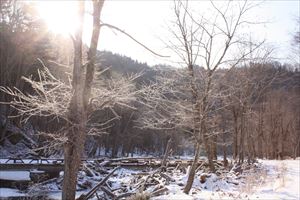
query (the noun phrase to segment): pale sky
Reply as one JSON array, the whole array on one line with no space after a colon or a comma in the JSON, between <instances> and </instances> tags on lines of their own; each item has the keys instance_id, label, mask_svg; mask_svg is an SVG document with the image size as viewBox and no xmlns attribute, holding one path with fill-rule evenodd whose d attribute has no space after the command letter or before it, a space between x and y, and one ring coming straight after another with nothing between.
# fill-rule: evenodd
<instances>
[{"instance_id":1,"label":"pale sky","mask_svg":"<svg viewBox=\"0 0 300 200\"><path fill-rule=\"evenodd\" d=\"M131 57L141 62L146 62L151 65L162 63L170 64L170 61L177 59L174 56L166 47L163 41L170 39L170 34L167 27L171 25L170 21L174 20L173 7L173 0L107 0L104 5L102 12L102 21L119 27L132 35L137 39L156 52L165 55L172 56L167 59L155 56L125 36L120 33L114 32L106 28L101 29L99 44L98 48L101 50L107 50ZM276 48L274 56L284 60L288 55L292 38L292 34L299 30L299 24L296 23L296 19L300 17L300 5L299 1L281 1L271 0L263 2L259 7L254 8L249 15L249 21L264 21L269 23L252 26L250 30L253 34L254 39L260 40L267 39L268 45ZM45 1L38 3L44 5L44 7L41 12L42 17L48 12L52 19L54 14L61 20L60 11L65 19L71 18L66 11L68 5L64 5L61 1L47 1L60 6L59 10L56 5L55 12L51 11L51 6L46 5ZM209 13L207 6L211 3L208 1L193 0L191 4L192 9L200 13ZM72 23L65 22L64 24L72 25ZM83 40L88 41L87 35ZM59 28L67 27L63 25ZM58 23L52 20L54 24ZM91 22L88 18L86 21Z\"/></svg>"}]
</instances>

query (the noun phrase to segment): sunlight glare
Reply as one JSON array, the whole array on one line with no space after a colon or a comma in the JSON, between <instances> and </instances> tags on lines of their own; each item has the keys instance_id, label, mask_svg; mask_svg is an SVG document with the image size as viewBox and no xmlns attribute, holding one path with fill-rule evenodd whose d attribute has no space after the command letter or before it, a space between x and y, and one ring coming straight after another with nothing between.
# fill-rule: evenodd
<instances>
[{"instance_id":1,"label":"sunlight glare","mask_svg":"<svg viewBox=\"0 0 300 200\"><path fill-rule=\"evenodd\" d=\"M75 1L39 1L34 3L36 3L37 10L42 18L44 19L48 26L49 30L53 31L54 33L59 34L65 35L72 34L75 32L78 25L76 22L77 20L77 2Z\"/></svg>"}]
</instances>

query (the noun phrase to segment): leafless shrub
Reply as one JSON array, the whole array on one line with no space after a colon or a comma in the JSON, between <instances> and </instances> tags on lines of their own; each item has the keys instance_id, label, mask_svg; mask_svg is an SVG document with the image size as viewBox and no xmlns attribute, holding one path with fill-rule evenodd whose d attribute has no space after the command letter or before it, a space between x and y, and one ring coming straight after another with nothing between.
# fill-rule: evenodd
<instances>
[{"instance_id":1,"label":"leafless shrub","mask_svg":"<svg viewBox=\"0 0 300 200\"><path fill-rule=\"evenodd\" d=\"M185 84L189 84L184 80L184 77L181 72L185 70L174 70L172 74L166 74L162 72L156 77L156 82L150 85L146 85L142 90L143 92L139 95L140 101L144 106L142 111L143 113L139 119L142 128L159 129L169 129L189 127L191 125L192 115L191 117L192 109L192 105L188 99L190 98L190 94L186 90Z\"/></svg>"},{"instance_id":2,"label":"leafless shrub","mask_svg":"<svg viewBox=\"0 0 300 200\"><path fill-rule=\"evenodd\" d=\"M51 118L61 121L64 123L70 123L68 120L68 108L72 93L72 89L71 82L64 82L54 77L46 67L44 69L38 71L39 79L35 80L31 77L22 77L26 82L30 84L33 90L32 94L24 93L16 88L0 87L0 91L1 91L13 97L12 102L1 102L10 105L18 111L17 117L22 117L23 122L27 122L30 118L35 116ZM102 80L97 80L93 86L90 100L91 108L89 118L94 110L101 110L108 108L112 110L115 116L101 123L92 123L88 118L87 127L87 131L89 135L99 135L105 133L110 126L109 123L115 119L120 117L114 110L114 106L118 105L127 107L131 109L135 109L131 103L137 100L137 96L143 91L137 90L134 81L142 74L136 74L126 77L126 76L116 80L112 79L105 80L105 84ZM44 149L45 150L50 151L64 144L67 140L66 134L71 127L67 126L58 128L54 133L39 132L38 135L46 139L49 142L36 150Z\"/></svg>"},{"instance_id":3,"label":"leafless shrub","mask_svg":"<svg viewBox=\"0 0 300 200\"><path fill-rule=\"evenodd\" d=\"M63 82L55 78L46 67L44 70L38 70L39 80L34 80L30 77L22 77L26 82L30 84L33 90L33 94L24 93L16 88L11 88L0 86L0 91L1 91L13 97L13 100L9 102L2 102L10 105L18 111L18 117L22 117L24 122L28 121L32 116L53 117L67 120L66 119L68 103L71 97L71 85Z\"/></svg>"},{"instance_id":4,"label":"leafless shrub","mask_svg":"<svg viewBox=\"0 0 300 200\"><path fill-rule=\"evenodd\" d=\"M278 174L277 178L279 179L279 184L278 188L284 187L285 185L286 179L285 175L286 176L287 171L287 167L285 163L283 161L279 167L278 172Z\"/></svg>"}]
</instances>

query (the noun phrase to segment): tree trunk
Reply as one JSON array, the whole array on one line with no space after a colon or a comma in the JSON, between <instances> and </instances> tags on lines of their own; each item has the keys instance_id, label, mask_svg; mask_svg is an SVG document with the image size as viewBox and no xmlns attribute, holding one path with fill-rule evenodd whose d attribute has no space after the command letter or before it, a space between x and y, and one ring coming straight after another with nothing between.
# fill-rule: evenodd
<instances>
[{"instance_id":1,"label":"tree trunk","mask_svg":"<svg viewBox=\"0 0 300 200\"><path fill-rule=\"evenodd\" d=\"M69 107L69 117L70 125L69 130L67 134L67 140L64 146L64 175L62 197L63 200L71 200L75 199L77 180L77 175L81 161L81 154L84 149L84 143L86 135L86 121L87 116L84 108L83 95L83 77L84 73L82 65L82 36L84 17L84 0L79 3L79 27L75 35L74 42L74 58L73 77L72 81L73 91L73 95Z\"/></svg>"},{"instance_id":2,"label":"tree trunk","mask_svg":"<svg viewBox=\"0 0 300 200\"><path fill-rule=\"evenodd\" d=\"M166 162L169 154L170 153L170 149L172 140L173 139L169 138L165 149L165 153L163 158L161 166L164 167L166 166Z\"/></svg>"},{"instance_id":3,"label":"tree trunk","mask_svg":"<svg viewBox=\"0 0 300 200\"><path fill-rule=\"evenodd\" d=\"M77 178L78 171L81 163L81 157L82 151L84 147L84 138L85 134L84 125L77 130L77 132L78 136L72 141L68 141L65 145L64 150L64 175L63 188L62 199L64 200L75 199L76 192Z\"/></svg>"},{"instance_id":4,"label":"tree trunk","mask_svg":"<svg viewBox=\"0 0 300 200\"><path fill-rule=\"evenodd\" d=\"M213 155L211 151L211 145L208 141L208 139L204 139L204 142L207 155L209 166L211 172L214 172L215 170L214 164L213 161ZM204 138L206 137L205 135Z\"/></svg>"},{"instance_id":5,"label":"tree trunk","mask_svg":"<svg viewBox=\"0 0 300 200\"><path fill-rule=\"evenodd\" d=\"M87 66L86 73L83 98L84 98L84 105L87 110L91 110L89 102L91 94L91 90L94 76L95 66L95 61L97 54L98 39L99 39L101 25L100 27L100 19L102 8L103 8L104 0L94 0L93 3L93 29L92 36L88 53L88 62Z\"/></svg>"},{"instance_id":6,"label":"tree trunk","mask_svg":"<svg viewBox=\"0 0 300 200\"><path fill-rule=\"evenodd\" d=\"M236 160L238 155L238 116L236 111L233 107L232 113L233 112L234 128L233 144L233 159Z\"/></svg>"},{"instance_id":7,"label":"tree trunk","mask_svg":"<svg viewBox=\"0 0 300 200\"><path fill-rule=\"evenodd\" d=\"M111 158L115 158L118 157L118 149L119 151L118 145L116 139L113 139L112 146L111 154Z\"/></svg>"},{"instance_id":8,"label":"tree trunk","mask_svg":"<svg viewBox=\"0 0 300 200\"><path fill-rule=\"evenodd\" d=\"M86 126L87 116L84 108L82 94L82 90L78 86L77 82L74 82L75 88L74 95L71 101L69 109L69 121L71 122L69 131L67 134L67 141L64 146L64 175L63 188L62 199L65 200L75 199L76 188L77 180L77 175L81 161L81 155L84 150L84 144L86 137Z\"/></svg>"},{"instance_id":9,"label":"tree trunk","mask_svg":"<svg viewBox=\"0 0 300 200\"><path fill-rule=\"evenodd\" d=\"M244 143L245 133L245 124L244 120L245 116L244 117L245 113L243 112L242 111L241 117L241 121L240 136L239 154L239 163L243 163L244 161L244 155L245 151L244 153L245 143L244 145L245 141Z\"/></svg>"},{"instance_id":10,"label":"tree trunk","mask_svg":"<svg viewBox=\"0 0 300 200\"><path fill-rule=\"evenodd\" d=\"M217 135L213 135L215 136L212 136L210 140L211 146L211 151L213 160L217 160Z\"/></svg>"},{"instance_id":11,"label":"tree trunk","mask_svg":"<svg viewBox=\"0 0 300 200\"><path fill-rule=\"evenodd\" d=\"M188 175L188 179L184 189L184 193L188 194L193 184L195 175L196 168L197 166L200 153L200 139L202 136L203 132L201 128L203 122L200 117L201 115L201 108L199 100L198 92L196 87L194 73L194 67L191 61L189 61L189 63L187 67L190 78L190 90L192 95L193 113L193 129L196 142L196 145L194 159Z\"/></svg>"},{"instance_id":12,"label":"tree trunk","mask_svg":"<svg viewBox=\"0 0 300 200\"><path fill-rule=\"evenodd\" d=\"M84 1L79 1L79 17L78 22L79 26L75 34L75 38L73 39L74 45L74 62L72 82L73 96L70 103L69 110L70 131L67 134L67 140L64 147L64 157L65 161L62 200L71 200L75 199L77 179L77 175L81 162L81 155L84 150L84 145L86 137L86 131L87 113L90 109L90 104L89 100L91 96L91 90L94 74L95 60L100 30L100 14L105 0L95 0L93 3L93 31L88 56L88 63L86 72L85 74L82 62L82 36L84 20L84 14L85 10Z\"/></svg>"},{"instance_id":13,"label":"tree trunk","mask_svg":"<svg viewBox=\"0 0 300 200\"><path fill-rule=\"evenodd\" d=\"M194 159L188 175L188 179L186 185L184 189L184 193L188 194L189 192L192 187L194 180L195 175L196 173L196 169L197 167L200 154L200 144L197 142L196 146Z\"/></svg>"},{"instance_id":14,"label":"tree trunk","mask_svg":"<svg viewBox=\"0 0 300 200\"><path fill-rule=\"evenodd\" d=\"M263 113L263 109L262 107L259 111L259 117L258 132L258 146L257 150L258 156L259 158L263 158L264 157L263 152L263 133L264 135L263 130L264 124Z\"/></svg>"},{"instance_id":15,"label":"tree trunk","mask_svg":"<svg viewBox=\"0 0 300 200\"><path fill-rule=\"evenodd\" d=\"M224 128L223 129L223 157L224 167L227 167L228 163L227 156L227 151L226 138L226 134Z\"/></svg>"}]
</instances>

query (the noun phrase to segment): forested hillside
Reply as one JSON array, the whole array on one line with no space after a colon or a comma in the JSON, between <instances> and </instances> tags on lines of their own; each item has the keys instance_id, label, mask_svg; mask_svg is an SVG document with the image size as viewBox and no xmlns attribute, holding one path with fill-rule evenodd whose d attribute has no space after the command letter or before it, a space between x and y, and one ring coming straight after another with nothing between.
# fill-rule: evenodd
<instances>
[{"instance_id":1,"label":"forested hillside","mask_svg":"<svg viewBox=\"0 0 300 200\"><path fill-rule=\"evenodd\" d=\"M215 130L223 134L217 134L215 150L219 154L223 154L224 147L223 143L225 138L225 148L229 155L238 156L239 146L242 142L242 134L252 139L244 143L255 157L279 158L285 156L299 156L299 109L299 71L291 66L274 62L266 63L253 63L248 66L236 68L224 79L220 80L220 87L232 86L237 90L234 95L222 100L221 104L226 104L225 108L217 112L214 120L219 120ZM139 116L143 114L143 105L141 104L138 109L114 108L121 118L111 121L111 127L105 130L108 134L93 136L88 140L86 154L93 157L103 155L116 157L118 155L126 156L134 154L162 154L169 137L173 139L173 150L175 155L181 155L192 152L191 144L192 136L184 131L173 129L164 130L163 128L159 129L144 128L138 121ZM178 73L178 69L173 69L165 65L151 67L144 63L140 63L130 58L105 51L98 52L97 67L98 72L105 71L97 78L102 79L116 79L134 74L141 74L135 81L138 87L156 82L156 78L160 79L162 75ZM2 138L1 143L4 144L6 140L13 144L20 142L27 144L26 139L13 131L22 132L25 128L26 135L26 127L30 127L34 133L30 133L35 140L44 140L38 136L38 132L48 131L57 129L58 121L44 123L45 119L32 118L26 123L21 123L22 117L7 118L16 112L13 108L2 104L1 108L2 130L1 134ZM52 59L46 59L37 54L33 54L31 64L25 65L8 65L13 68L22 68L22 70L2 70L2 77L12 77L0 80L11 80L3 85L20 88L25 87L20 91L33 92L20 77L17 82L13 82L16 77L27 76L37 77L36 70L42 69L44 65L59 78L68 81L68 75L71 71L71 66L60 64ZM97 121L104 121L110 117L105 116L114 114L109 109L95 113L93 119ZM1 98L5 100L11 97L1 92ZM226 69L221 69L217 72L221 75L226 73ZM44 57L51 56L45 53ZM9 38L5 35L2 39ZM231 101L235 102L227 105Z\"/></svg>"}]
</instances>

